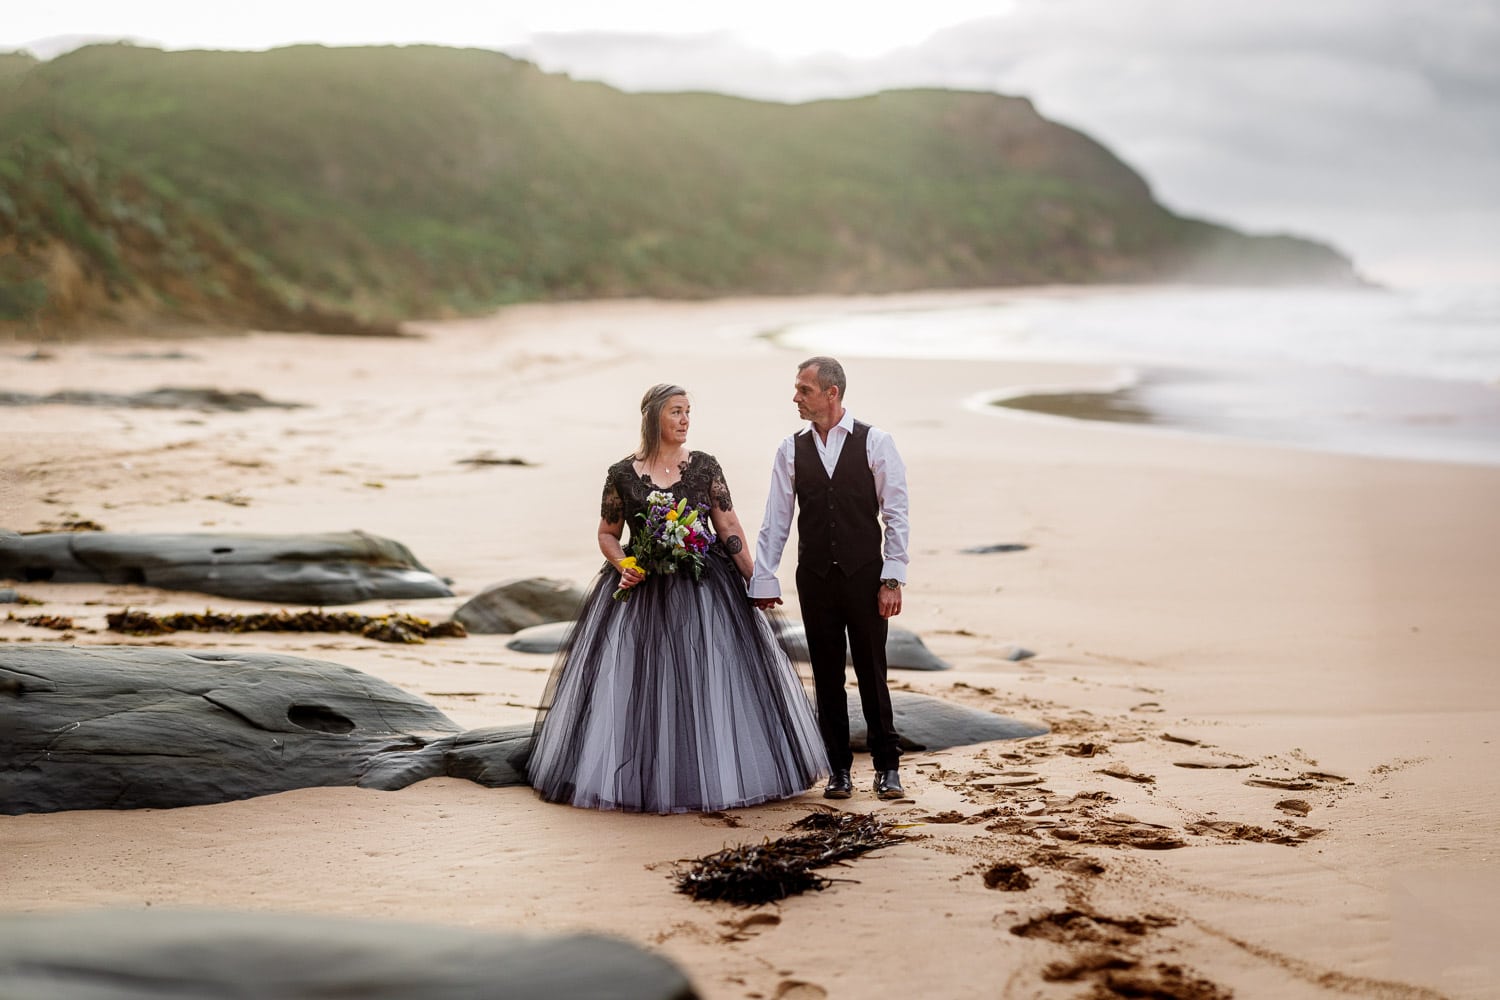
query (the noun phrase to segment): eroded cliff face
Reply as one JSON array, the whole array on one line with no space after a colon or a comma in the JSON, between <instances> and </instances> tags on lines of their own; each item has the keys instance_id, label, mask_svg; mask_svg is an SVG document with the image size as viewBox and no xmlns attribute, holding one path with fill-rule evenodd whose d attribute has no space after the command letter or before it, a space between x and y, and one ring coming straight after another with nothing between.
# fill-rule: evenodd
<instances>
[{"instance_id":1,"label":"eroded cliff face","mask_svg":"<svg viewBox=\"0 0 1500 1000\"><path fill-rule=\"evenodd\" d=\"M67 147L34 145L9 151L17 170L0 178L0 328L44 334L169 326L285 329L332 333L394 334L397 323L362 318L347 310L323 309L277 285L273 273L231 234L154 190L139 176Z\"/></svg>"},{"instance_id":2,"label":"eroded cliff face","mask_svg":"<svg viewBox=\"0 0 1500 1000\"><path fill-rule=\"evenodd\" d=\"M1290 237L1254 237L1172 214L1155 201L1145 180L1089 136L1046 120L1026 100L991 94L918 89L790 106L704 94L632 95L550 74L499 53L429 47L342 49L302 46L259 53L173 52L105 44L42 63L11 55L0 64L0 325L42 334L170 323L348 333L394 332L401 318L473 313L507 302L603 296L711 297L725 294L904 291L923 288L1165 280L1353 283L1350 260L1325 245Z\"/></svg>"}]
</instances>

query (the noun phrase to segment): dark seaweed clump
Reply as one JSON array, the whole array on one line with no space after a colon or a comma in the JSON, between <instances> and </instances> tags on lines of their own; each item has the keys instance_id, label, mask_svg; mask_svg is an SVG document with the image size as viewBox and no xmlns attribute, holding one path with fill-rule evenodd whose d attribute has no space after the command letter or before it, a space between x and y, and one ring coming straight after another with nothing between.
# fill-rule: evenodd
<instances>
[{"instance_id":1,"label":"dark seaweed clump","mask_svg":"<svg viewBox=\"0 0 1500 1000\"><path fill-rule=\"evenodd\" d=\"M285 611L248 614L204 613L176 613L158 616L128 608L123 611L107 614L106 619L109 630L136 635L158 635L181 631L247 632L256 631L279 632L347 632L384 642L423 643L429 638L467 637L466 629L456 621L433 623L425 619L403 613L369 616L349 612Z\"/></svg>"},{"instance_id":2,"label":"dark seaweed clump","mask_svg":"<svg viewBox=\"0 0 1500 1000\"><path fill-rule=\"evenodd\" d=\"M822 890L835 881L813 871L875 850L901 843L905 839L892 833L893 827L872 816L838 812L813 812L794 823L792 828L810 832L766 841L757 845L739 845L693 860L688 868L676 874L677 890L700 900L723 901L743 906L760 905L811 890Z\"/></svg>"},{"instance_id":3,"label":"dark seaweed clump","mask_svg":"<svg viewBox=\"0 0 1500 1000\"><path fill-rule=\"evenodd\" d=\"M50 629L60 631L67 631L75 629L76 625L71 617L55 615L42 615L26 617L19 617L11 613L7 613L6 621L17 621L30 626Z\"/></svg>"}]
</instances>

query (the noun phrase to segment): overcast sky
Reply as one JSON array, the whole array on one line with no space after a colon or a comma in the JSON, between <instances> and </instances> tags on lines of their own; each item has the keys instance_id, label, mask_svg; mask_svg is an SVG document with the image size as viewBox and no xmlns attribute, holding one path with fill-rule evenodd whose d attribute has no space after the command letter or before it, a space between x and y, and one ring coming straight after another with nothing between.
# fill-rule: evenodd
<instances>
[{"instance_id":1,"label":"overcast sky","mask_svg":"<svg viewBox=\"0 0 1500 1000\"><path fill-rule=\"evenodd\" d=\"M856 95L899 86L949 86L1029 96L1044 115L1091 133L1142 173L1171 208L1260 232L1287 231L1326 239L1352 255L1364 274L1397 285L1500 283L1500 0L925 0L876 14L871 4L831 0L622 4L614 0L430 1L393 7L271 0L240 6L148 0L53 0L44 4L9 3L0 23L0 49L29 48L43 57L77 42L60 36L128 37L167 47L263 48L298 42L341 44L428 42L494 48L535 60L544 68L633 90L703 89L787 102Z\"/></svg>"}]
</instances>

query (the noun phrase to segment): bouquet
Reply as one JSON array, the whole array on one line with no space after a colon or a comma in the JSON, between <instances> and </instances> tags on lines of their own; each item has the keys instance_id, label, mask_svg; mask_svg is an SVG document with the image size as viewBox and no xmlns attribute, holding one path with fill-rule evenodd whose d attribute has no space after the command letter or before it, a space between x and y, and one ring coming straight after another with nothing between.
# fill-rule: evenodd
<instances>
[{"instance_id":1,"label":"bouquet","mask_svg":"<svg viewBox=\"0 0 1500 1000\"><path fill-rule=\"evenodd\" d=\"M691 573L695 580L701 578L706 550L716 539L705 519L708 509L704 504L689 509L687 498L677 500L670 491L654 491L647 496L648 510L637 515L642 521L641 528L633 532L627 557L620 563L621 568L632 568L649 576L654 573L673 574L681 569ZM620 588L613 593L614 600L629 600L630 589Z\"/></svg>"}]
</instances>

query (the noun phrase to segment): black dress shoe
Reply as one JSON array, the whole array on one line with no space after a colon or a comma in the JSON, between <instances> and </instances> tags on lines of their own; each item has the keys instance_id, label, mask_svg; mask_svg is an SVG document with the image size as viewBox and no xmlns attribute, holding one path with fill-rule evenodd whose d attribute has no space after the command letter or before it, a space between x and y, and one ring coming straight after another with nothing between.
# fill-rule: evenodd
<instances>
[{"instance_id":1,"label":"black dress shoe","mask_svg":"<svg viewBox=\"0 0 1500 1000\"><path fill-rule=\"evenodd\" d=\"M852 794L852 784L849 769L834 770L823 792L825 798L834 799L849 799Z\"/></svg>"},{"instance_id":2,"label":"black dress shoe","mask_svg":"<svg viewBox=\"0 0 1500 1000\"><path fill-rule=\"evenodd\" d=\"M890 800L903 798L906 794L900 782L898 770L893 769L877 772L874 782L874 792L879 799Z\"/></svg>"}]
</instances>

